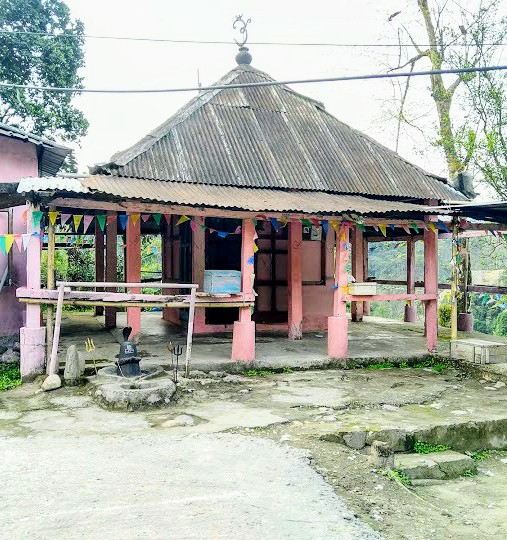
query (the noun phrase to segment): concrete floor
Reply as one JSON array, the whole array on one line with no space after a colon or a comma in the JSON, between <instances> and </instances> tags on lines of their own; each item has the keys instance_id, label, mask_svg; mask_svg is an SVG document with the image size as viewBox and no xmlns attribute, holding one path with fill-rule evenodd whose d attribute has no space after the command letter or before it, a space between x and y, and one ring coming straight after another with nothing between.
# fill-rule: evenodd
<instances>
[{"instance_id":1,"label":"concrete floor","mask_svg":"<svg viewBox=\"0 0 507 540\"><path fill-rule=\"evenodd\" d=\"M363 323L349 323L349 358L358 361L417 358L427 355L426 345L422 323L408 323L374 317L365 317ZM295 368L323 367L329 364L326 333L306 333L301 341L290 341L282 334L258 334L256 344L256 360L251 367L268 369L288 367ZM62 323L62 335L60 345L60 361L64 361L66 348L71 344L76 344L83 352L85 339L91 336L96 344L95 359L101 363L112 361L119 351L118 341L121 336L120 330L126 325L126 313L118 313L118 328L110 332L103 328L103 318L95 318L91 314L75 313L65 313ZM167 367L170 362L167 346L169 342L185 344L186 338L181 329L162 320L160 312L144 312L142 316L142 332L139 349L144 364L155 364ZM230 334L219 336L194 336L191 364L191 369L236 371L239 365L230 361L232 340ZM449 355L449 329L440 328L439 354ZM507 342L505 338L475 334L482 339ZM507 363L494 367L500 373L507 372Z\"/></svg>"},{"instance_id":2,"label":"concrete floor","mask_svg":"<svg viewBox=\"0 0 507 540\"><path fill-rule=\"evenodd\" d=\"M46 394L34 382L0 394L0 477L2 484L1 538L209 538L376 539L375 530L388 540L463 540L507 537L504 515L507 510L507 468L505 454L493 454L480 464L479 475L406 490L372 467L367 454L324 439L332 430L448 426L506 419L507 387L491 388L489 382L470 379L449 368L440 373L429 369L319 370L248 377L181 379L176 402L154 410L127 412L102 410L91 398L92 386L66 387ZM190 423L178 421L182 414Z\"/></svg>"}]
</instances>

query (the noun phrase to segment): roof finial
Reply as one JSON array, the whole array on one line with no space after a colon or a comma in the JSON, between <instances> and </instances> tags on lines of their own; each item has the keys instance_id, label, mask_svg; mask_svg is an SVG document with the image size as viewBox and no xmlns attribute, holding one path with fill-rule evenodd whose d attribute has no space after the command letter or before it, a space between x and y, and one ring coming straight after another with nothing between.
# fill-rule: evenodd
<instances>
[{"instance_id":1,"label":"roof finial","mask_svg":"<svg viewBox=\"0 0 507 540\"><path fill-rule=\"evenodd\" d=\"M248 49L245 45L248 39L248 34L247 27L251 20L251 19L244 20L242 15L237 15L233 25L233 30L239 25L239 31L242 38L241 42L235 39L235 43L239 46L239 51L236 56L236 60L239 65L248 65L252 62L252 57Z\"/></svg>"}]
</instances>

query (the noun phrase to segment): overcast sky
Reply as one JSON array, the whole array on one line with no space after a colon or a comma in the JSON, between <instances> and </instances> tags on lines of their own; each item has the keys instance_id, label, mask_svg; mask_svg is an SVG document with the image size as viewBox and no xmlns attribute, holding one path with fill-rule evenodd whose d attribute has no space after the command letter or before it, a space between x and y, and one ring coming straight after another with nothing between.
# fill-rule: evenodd
<instances>
[{"instance_id":1,"label":"overcast sky","mask_svg":"<svg viewBox=\"0 0 507 540\"><path fill-rule=\"evenodd\" d=\"M399 17L414 24L418 17L416 0L315 0L311 1L291 0L143 0L66 0L73 15L84 21L86 34L175 39L230 40L239 35L231 28L236 15L241 13L252 20L249 29L249 41L277 41L363 43L383 44L396 41L393 26L387 22L388 16L401 9ZM236 45L147 43L88 39L86 43L86 67L83 72L85 86L91 88L152 88L196 86L198 70L201 83L210 85L235 66ZM194 95L187 93L159 95L109 95L85 94L76 98L76 103L84 112L91 124L77 154L81 168L106 160L114 153L131 145L169 117ZM384 72L388 55L396 55L396 50L385 48L290 47L250 45L254 66L280 80ZM296 90L324 103L328 111L345 122L393 148L395 123L389 119L387 103L393 95L392 83L386 80L297 85ZM414 102L419 102L418 111L427 118L426 142L414 131L414 139L404 135L400 154L432 172L445 175L445 165L438 151L430 144L434 137L431 101L425 101L429 81L420 79L413 83ZM413 30L424 36L422 26ZM429 69L428 64L421 64L419 69Z\"/></svg>"}]
</instances>

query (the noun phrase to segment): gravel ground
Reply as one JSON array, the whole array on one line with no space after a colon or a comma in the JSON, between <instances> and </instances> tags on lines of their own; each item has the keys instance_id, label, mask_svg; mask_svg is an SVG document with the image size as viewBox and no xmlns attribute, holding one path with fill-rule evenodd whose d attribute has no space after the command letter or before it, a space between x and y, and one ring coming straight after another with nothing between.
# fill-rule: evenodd
<instances>
[{"instance_id":1,"label":"gravel ground","mask_svg":"<svg viewBox=\"0 0 507 540\"><path fill-rule=\"evenodd\" d=\"M159 431L148 433L127 433L112 435L61 436L57 433L24 437L5 437L0 440L0 479L2 486L2 511L0 515L0 537L5 538L119 538L221 538L362 539L366 540L381 538L366 525L355 518L343 501L310 466L304 453L269 441L235 434L193 435L179 439Z\"/></svg>"}]
</instances>

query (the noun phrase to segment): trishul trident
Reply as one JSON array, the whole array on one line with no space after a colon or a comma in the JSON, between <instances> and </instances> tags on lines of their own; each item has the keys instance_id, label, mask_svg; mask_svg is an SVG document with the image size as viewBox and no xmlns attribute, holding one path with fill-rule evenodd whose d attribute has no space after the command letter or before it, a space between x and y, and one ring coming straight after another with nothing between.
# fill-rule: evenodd
<instances>
[{"instance_id":1,"label":"trishul trident","mask_svg":"<svg viewBox=\"0 0 507 540\"><path fill-rule=\"evenodd\" d=\"M92 338L87 338L85 341L85 348L86 350L90 355L93 362L95 373L96 376L97 374L97 370L95 361L94 354L93 354L96 348L94 342Z\"/></svg>"},{"instance_id":2,"label":"trishul trident","mask_svg":"<svg viewBox=\"0 0 507 540\"><path fill-rule=\"evenodd\" d=\"M251 19L244 20L242 15L237 15L235 20L233 24L233 30L239 25L239 33L243 35L242 42L237 41L239 40L234 39L235 43L240 47L244 47L248 39L248 34L247 27L251 20Z\"/></svg>"}]
</instances>

